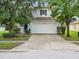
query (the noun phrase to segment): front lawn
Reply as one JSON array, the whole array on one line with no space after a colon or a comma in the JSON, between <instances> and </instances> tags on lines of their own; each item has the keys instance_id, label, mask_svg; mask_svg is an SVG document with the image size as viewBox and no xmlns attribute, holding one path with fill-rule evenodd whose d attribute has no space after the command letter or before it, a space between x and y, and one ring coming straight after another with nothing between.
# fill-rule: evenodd
<instances>
[{"instance_id":1,"label":"front lawn","mask_svg":"<svg viewBox=\"0 0 79 59\"><path fill-rule=\"evenodd\" d=\"M79 32L75 31L70 30L69 33L70 31L70 37L67 37L66 34L61 36L63 37L63 38L67 40L78 41L79 40L78 33Z\"/></svg>"},{"instance_id":2,"label":"front lawn","mask_svg":"<svg viewBox=\"0 0 79 59\"><path fill-rule=\"evenodd\" d=\"M30 34L17 34L16 37L12 38L5 38L3 37L3 33L9 33L6 31L2 31L4 32L0 32L0 41L6 41L4 42L0 42L0 49L4 49L2 50L8 49L6 50L11 49L18 46L23 43L25 42L5 42L8 41L25 41L29 39L30 38Z\"/></svg>"},{"instance_id":3,"label":"front lawn","mask_svg":"<svg viewBox=\"0 0 79 59\"><path fill-rule=\"evenodd\" d=\"M0 34L0 41L4 40L4 41L8 40L6 41L11 40L19 41L24 40L28 40L30 36L30 34L26 35L28 34L18 34L17 37L11 38L4 38L3 35L4 33L8 33L8 31L1 31Z\"/></svg>"},{"instance_id":4,"label":"front lawn","mask_svg":"<svg viewBox=\"0 0 79 59\"><path fill-rule=\"evenodd\" d=\"M19 45L23 43L11 42L0 42L0 49L4 49L2 50L7 49L11 49L18 46Z\"/></svg>"},{"instance_id":5,"label":"front lawn","mask_svg":"<svg viewBox=\"0 0 79 59\"><path fill-rule=\"evenodd\" d=\"M70 30L69 33L70 31L70 36L74 38L74 37L78 37L78 33L79 32Z\"/></svg>"}]
</instances>

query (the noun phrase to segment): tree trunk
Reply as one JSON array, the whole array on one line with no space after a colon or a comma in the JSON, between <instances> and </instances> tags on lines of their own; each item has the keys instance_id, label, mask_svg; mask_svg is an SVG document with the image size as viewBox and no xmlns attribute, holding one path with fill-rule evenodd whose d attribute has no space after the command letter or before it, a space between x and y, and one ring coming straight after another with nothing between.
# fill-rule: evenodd
<instances>
[{"instance_id":1,"label":"tree trunk","mask_svg":"<svg viewBox=\"0 0 79 59\"><path fill-rule=\"evenodd\" d=\"M13 9L9 11L10 13L10 17L8 23L9 28L9 32L13 32L13 24L12 20L13 16L13 11L12 13Z\"/></svg>"},{"instance_id":2,"label":"tree trunk","mask_svg":"<svg viewBox=\"0 0 79 59\"><path fill-rule=\"evenodd\" d=\"M65 33L65 27L63 21L61 24L61 30L63 36Z\"/></svg>"},{"instance_id":3,"label":"tree trunk","mask_svg":"<svg viewBox=\"0 0 79 59\"><path fill-rule=\"evenodd\" d=\"M65 36L70 37L69 28L69 22L67 25L67 35Z\"/></svg>"},{"instance_id":4,"label":"tree trunk","mask_svg":"<svg viewBox=\"0 0 79 59\"><path fill-rule=\"evenodd\" d=\"M13 24L11 22L7 22L9 23L5 24L6 26L6 30L8 30L10 32L14 31L13 30Z\"/></svg>"}]
</instances>

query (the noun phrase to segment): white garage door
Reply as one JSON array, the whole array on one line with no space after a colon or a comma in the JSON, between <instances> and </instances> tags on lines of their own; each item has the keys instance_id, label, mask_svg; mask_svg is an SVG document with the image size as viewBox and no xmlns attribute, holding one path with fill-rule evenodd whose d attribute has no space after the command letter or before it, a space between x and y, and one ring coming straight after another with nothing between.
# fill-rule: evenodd
<instances>
[{"instance_id":1,"label":"white garage door","mask_svg":"<svg viewBox=\"0 0 79 59\"><path fill-rule=\"evenodd\" d=\"M47 34L45 33L50 34L56 34L57 32L57 25L52 23L51 24L49 23L44 24L40 23L32 23L31 26L31 33L34 34L32 33L37 34Z\"/></svg>"}]
</instances>

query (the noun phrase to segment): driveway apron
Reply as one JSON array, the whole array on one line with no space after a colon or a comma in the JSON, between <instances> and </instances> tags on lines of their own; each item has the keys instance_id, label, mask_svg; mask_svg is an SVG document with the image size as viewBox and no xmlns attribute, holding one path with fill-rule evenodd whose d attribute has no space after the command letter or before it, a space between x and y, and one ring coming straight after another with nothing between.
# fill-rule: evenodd
<instances>
[{"instance_id":1,"label":"driveway apron","mask_svg":"<svg viewBox=\"0 0 79 59\"><path fill-rule=\"evenodd\" d=\"M79 46L70 42L66 41L61 37L57 35L31 35L30 39L23 44L19 46L12 49L10 50L13 51L29 51L33 50L31 51L35 50L33 51L40 50L54 50L58 51L56 50L61 51L79 51Z\"/></svg>"}]
</instances>

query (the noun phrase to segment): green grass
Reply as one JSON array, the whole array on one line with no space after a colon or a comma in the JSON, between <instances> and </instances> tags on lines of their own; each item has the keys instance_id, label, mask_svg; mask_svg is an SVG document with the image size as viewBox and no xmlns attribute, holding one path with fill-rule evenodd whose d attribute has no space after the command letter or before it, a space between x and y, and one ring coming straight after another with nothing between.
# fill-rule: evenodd
<instances>
[{"instance_id":1,"label":"green grass","mask_svg":"<svg viewBox=\"0 0 79 59\"><path fill-rule=\"evenodd\" d=\"M10 42L0 42L0 49L11 49L21 44L22 43Z\"/></svg>"},{"instance_id":2,"label":"green grass","mask_svg":"<svg viewBox=\"0 0 79 59\"><path fill-rule=\"evenodd\" d=\"M69 33L70 31L70 37L67 37L65 32L65 36L64 34L62 37L67 40L78 41L79 40L78 33L79 32L75 31L70 30Z\"/></svg>"},{"instance_id":3,"label":"green grass","mask_svg":"<svg viewBox=\"0 0 79 59\"><path fill-rule=\"evenodd\" d=\"M8 33L8 31L4 31L0 32L0 41L21 41L28 40L30 36L30 33L29 35L25 34L18 34L17 37L11 38L5 38L1 35L3 35L3 33ZM23 43L24 42L0 42L0 49L6 50L7 49L11 49L18 46L19 45Z\"/></svg>"},{"instance_id":4,"label":"green grass","mask_svg":"<svg viewBox=\"0 0 79 59\"><path fill-rule=\"evenodd\" d=\"M0 36L4 35L2 34L4 33L8 33L8 31L0 31Z\"/></svg>"},{"instance_id":5,"label":"green grass","mask_svg":"<svg viewBox=\"0 0 79 59\"><path fill-rule=\"evenodd\" d=\"M70 36L73 37L78 37L78 32L76 31L71 31L70 29Z\"/></svg>"}]
</instances>

